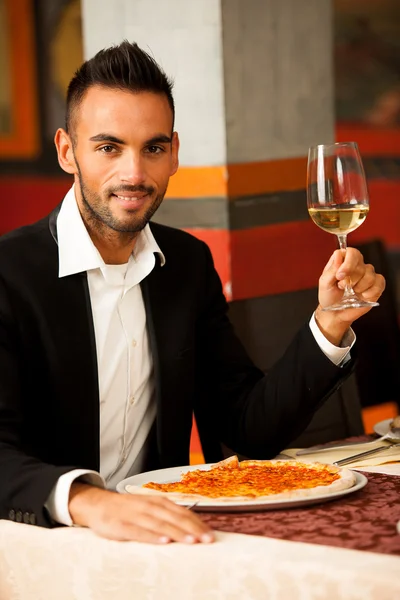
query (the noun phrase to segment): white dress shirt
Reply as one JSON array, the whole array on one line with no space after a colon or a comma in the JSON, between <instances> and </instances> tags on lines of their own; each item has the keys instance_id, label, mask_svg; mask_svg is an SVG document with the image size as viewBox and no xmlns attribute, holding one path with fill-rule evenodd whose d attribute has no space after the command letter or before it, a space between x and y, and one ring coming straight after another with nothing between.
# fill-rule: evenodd
<instances>
[{"instance_id":1,"label":"white dress shirt","mask_svg":"<svg viewBox=\"0 0 400 600\"><path fill-rule=\"evenodd\" d=\"M70 486L77 477L92 484L113 489L120 480L141 471L143 447L155 418L156 410L154 388L153 365L147 333L145 308L139 283L151 272L155 265L155 253L159 254L163 266L165 258L147 225L138 236L128 263L121 265L106 265L90 237L79 212L73 186L65 197L57 219L57 229L59 260L59 278L87 271L88 283L93 316L98 368L100 411L100 473L84 469L72 470L59 478L46 503L46 508L54 520L65 525L73 525L68 508ZM332 345L323 335L316 324L314 314L310 321L310 328L320 348L334 364L339 365L349 359L349 351L356 339L351 329L343 340L341 348Z\"/></svg>"},{"instance_id":2,"label":"white dress shirt","mask_svg":"<svg viewBox=\"0 0 400 600\"><path fill-rule=\"evenodd\" d=\"M68 500L71 483L78 477L96 485L106 486L112 490L120 480L141 471L143 453L141 451L155 419L156 409L154 389L153 364L146 327L146 316L140 283L155 267L155 253L160 254L161 264L165 264L165 258L157 244L148 225L139 234L128 263L121 265L109 265L105 263L90 237L81 217L72 188L65 197L57 219L57 230L59 261L59 277L67 277L86 270L93 317L98 367L100 407L100 474L82 469L71 471L60 477L46 504L47 509L54 520L68 525L72 523L68 509Z\"/></svg>"}]
</instances>

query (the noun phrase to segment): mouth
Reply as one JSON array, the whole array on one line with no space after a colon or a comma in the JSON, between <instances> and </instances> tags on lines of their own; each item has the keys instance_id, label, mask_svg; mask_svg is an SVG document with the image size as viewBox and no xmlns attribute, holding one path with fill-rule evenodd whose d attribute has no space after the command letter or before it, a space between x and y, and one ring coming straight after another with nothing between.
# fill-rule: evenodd
<instances>
[{"instance_id":1,"label":"mouth","mask_svg":"<svg viewBox=\"0 0 400 600\"><path fill-rule=\"evenodd\" d=\"M150 196L146 193L140 192L128 193L130 192L126 192L119 194L111 194L116 200L118 204L122 208L129 210L135 210L142 207L148 198Z\"/></svg>"}]
</instances>

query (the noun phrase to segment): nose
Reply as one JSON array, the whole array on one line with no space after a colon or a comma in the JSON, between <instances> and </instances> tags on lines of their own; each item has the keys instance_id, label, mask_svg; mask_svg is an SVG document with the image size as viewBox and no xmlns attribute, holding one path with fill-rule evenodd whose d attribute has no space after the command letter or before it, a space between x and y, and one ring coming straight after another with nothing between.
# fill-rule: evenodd
<instances>
[{"instance_id":1,"label":"nose","mask_svg":"<svg viewBox=\"0 0 400 600\"><path fill-rule=\"evenodd\" d=\"M126 153L122 161L121 165L120 176L121 182L125 182L129 183L133 185L138 185L144 183L146 177L145 172L144 166L143 159L140 154L132 153Z\"/></svg>"}]
</instances>

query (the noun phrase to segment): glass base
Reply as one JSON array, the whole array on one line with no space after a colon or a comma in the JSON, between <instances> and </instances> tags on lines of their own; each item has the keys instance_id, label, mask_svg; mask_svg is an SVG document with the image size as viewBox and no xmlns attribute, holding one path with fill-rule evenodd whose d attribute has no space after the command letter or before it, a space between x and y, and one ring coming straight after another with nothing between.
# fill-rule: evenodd
<instances>
[{"instance_id":1,"label":"glass base","mask_svg":"<svg viewBox=\"0 0 400 600\"><path fill-rule=\"evenodd\" d=\"M341 310L355 308L353 309L364 308L369 308L379 306L379 302L372 302L366 301L361 299L356 296L350 296L343 299L339 302L327 307L322 308L322 311L337 311Z\"/></svg>"}]
</instances>

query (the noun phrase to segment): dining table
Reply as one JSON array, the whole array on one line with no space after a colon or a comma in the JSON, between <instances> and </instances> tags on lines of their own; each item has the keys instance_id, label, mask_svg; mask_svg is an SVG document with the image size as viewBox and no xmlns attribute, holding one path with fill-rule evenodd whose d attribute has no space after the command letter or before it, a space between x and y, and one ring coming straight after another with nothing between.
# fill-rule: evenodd
<instances>
[{"instance_id":1,"label":"dining table","mask_svg":"<svg viewBox=\"0 0 400 600\"><path fill-rule=\"evenodd\" d=\"M243 508L234 512L210 511L198 513L216 532L215 543L189 545L177 543L162 545L114 541L101 538L89 529L78 527L59 527L48 529L0 519L0 600L212 600L394 600L400 597L400 460L389 461L356 469L368 478L367 484L356 492L306 506L294 504L287 508L268 508L252 512Z\"/></svg>"}]
</instances>

